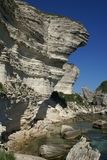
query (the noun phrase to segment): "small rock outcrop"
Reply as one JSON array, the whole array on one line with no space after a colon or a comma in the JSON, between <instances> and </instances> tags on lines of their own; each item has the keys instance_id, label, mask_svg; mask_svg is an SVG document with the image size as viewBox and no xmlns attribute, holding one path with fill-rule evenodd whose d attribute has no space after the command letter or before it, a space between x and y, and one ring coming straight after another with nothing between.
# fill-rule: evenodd
<instances>
[{"instance_id":1,"label":"small rock outcrop","mask_svg":"<svg viewBox=\"0 0 107 160\"><path fill-rule=\"evenodd\" d=\"M66 139L73 139L77 138L81 136L81 131L79 130L77 130L71 127L72 126L62 125L61 132L62 137Z\"/></svg>"},{"instance_id":2,"label":"small rock outcrop","mask_svg":"<svg viewBox=\"0 0 107 160\"><path fill-rule=\"evenodd\" d=\"M62 125L61 130L61 135L63 136L65 132L72 131L75 129L70 126L66 125Z\"/></svg>"},{"instance_id":3,"label":"small rock outcrop","mask_svg":"<svg viewBox=\"0 0 107 160\"><path fill-rule=\"evenodd\" d=\"M97 92L96 92L94 96L93 103L95 105L99 106L103 106L107 107L107 94L103 93L99 92L101 93Z\"/></svg>"},{"instance_id":4,"label":"small rock outcrop","mask_svg":"<svg viewBox=\"0 0 107 160\"><path fill-rule=\"evenodd\" d=\"M83 25L70 19L66 17L48 14L46 14L29 5L23 1L13 0L1 0L0 3L0 82L5 86L7 93L7 101L3 102L7 105L2 106L5 108L7 117L5 117L5 125L9 127L6 129L10 132L15 130L19 130L20 128L27 129L31 126L31 122L36 110L38 109L37 102L42 101L49 97L54 90L70 93L72 86L74 82L77 77L79 70L73 65L67 64L68 55L75 51L79 47L86 45L89 36L86 30ZM6 110L5 106L8 108ZM2 117L4 116L2 113Z\"/></svg>"},{"instance_id":5,"label":"small rock outcrop","mask_svg":"<svg viewBox=\"0 0 107 160\"><path fill-rule=\"evenodd\" d=\"M79 138L81 135L81 131L79 130L76 130L72 131L68 131L64 133L63 138L71 140L74 139Z\"/></svg>"},{"instance_id":6,"label":"small rock outcrop","mask_svg":"<svg viewBox=\"0 0 107 160\"><path fill-rule=\"evenodd\" d=\"M88 87L85 87L83 88L82 89L83 96L87 101L88 102L90 103L93 102L94 93L91 91L90 90Z\"/></svg>"},{"instance_id":7,"label":"small rock outcrop","mask_svg":"<svg viewBox=\"0 0 107 160\"><path fill-rule=\"evenodd\" d=\"M103 120L96 120L98 121L93 122L93 128L103 129L107 129L107 121Z\"/></svg>"},{"instance_id":8,"label":"small rock outcrop","mask_svg":"<svg viewBox=\"0 0 107 160\"><path fill-rule=\"evenodd\" d=\"M86 138L82 137L80 141L80 142L73 146L73 148L71 148L71 149L67 156L66 160L84 160L82 159L87 160L99 160L100 156L100 153L97 151L95 151L90 147L89 142L86 141Z\"/></svg>"},{"instance_id":9,"label":"small rock outcrop","mask_svg":"<svg viewBox=\"0 0 107 160\"><path fill-rule=\"evenodd\" d=\"M93 93L90 89L89 89L86 87L82 89L83 93L83 98L91 110L92 113L97 113L106 114L107 112L107 81L103 81L97 88Z\"/></svg>"}]
</instances>

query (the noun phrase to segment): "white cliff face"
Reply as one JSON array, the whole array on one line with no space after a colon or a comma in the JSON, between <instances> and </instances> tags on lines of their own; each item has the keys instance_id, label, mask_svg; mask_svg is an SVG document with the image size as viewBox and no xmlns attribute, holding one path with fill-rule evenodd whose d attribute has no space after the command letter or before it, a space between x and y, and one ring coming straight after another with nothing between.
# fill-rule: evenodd
<instances>
[{"instance_id":1,"label":"white cliff face","mask_svg":"<svg viewBox=\"0 0 107 160\"><path fill-rule=\"evenodd\" d=\"M67 94L71 94L73 89L73 84L74 86L75 81L77 78L79 74L79 69L74 65L65 64L63 67L64 71L65 69L65 74L64 75L61 79L56 85L54 89L54 91L63 92L61 93Z\"/></svg>"},{"instance_id":2,"label":"white cliff face","mask_svg":"<svg viewBox=\"0 0 107 160\"><path fill-rule=\"evenodd\" d=\"M1 16L0 25L2 29L0 32L0 38L4 45L4 48L1 52L1 60L8 64L13 70L11 74L7 73L11 81L13 77L12 73L16 73L20 80L21 80L34 90L41 95L48 95L52 92L52 88L56 85L59 79L64 75L65 70L62 65L67 62L67 54L71 53L78 47L84 45L87 41L87 32L84 27L80 24L67 18L58 16L45 14L28 5L21 1L16 1L16 2L12 0L7 2L3 1L1 2ZM5 10L8 8L8 16ZM8 7L13 7L13 12L10 10L12 9ZM12 5L13 1L16 5ZM11 22L9 18L12 18Z\"/></svg>"},{"instance_id":3,"label":"white cliff face","mask_svg":"<svg viewBox=\"0 0 107 160\"><path fill-rule=\"evenodd\" d=\"M22 1L8 0L1 0L0 3L0 69L0 82L6 85L7 91L7 96L10 100L11 108L13 108L16 104L20 107L24 102L23 108L21 114L27 114L29 112L33 113L37 101L42 100L48 97L53 92L51 91L57 90L68 94L71 90L71 86L74 82L78 74L78 70L75 66L66 64L68 55L74 51L79 47L83 46L87 43L88 35L86 30L83 25L67 18L66 17L47 14L43 13L40 11ZM14 119L12 110L10 114L11 119ZM30 120L31 116L28 118L28 116L21 116L27 118Z\"/></svg>"}]
</instances>

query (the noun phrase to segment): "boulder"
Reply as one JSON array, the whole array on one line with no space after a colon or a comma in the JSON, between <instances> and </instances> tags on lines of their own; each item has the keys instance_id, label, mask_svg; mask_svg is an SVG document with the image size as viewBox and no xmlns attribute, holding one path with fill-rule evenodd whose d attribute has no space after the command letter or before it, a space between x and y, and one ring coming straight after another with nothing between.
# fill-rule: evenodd
<instances>
[{"instance_id":1,"label":"boulder","mask_svg":"<svg viewBox=\"0 0 107 160\"><path fill-rule=\"evenodd\" d=\"M42 145L40 148L40 155L45 158L47 159L56 160L62 158L64 158L67 152L66 148L65 148L61 146L46 145Z\"/></svg>"},{"instance_id":2,"label":"boulder","mask_svg":"<svg viewBox=\"0 0 107 160\"><path fill-rule=\"evenodd\" d=\"M63 136L65 132L69 131L73 131L74 130L71 126L67 125L62 125L61 130L61 135Z\"/></svg>"},{"instance_id":3,"label":"boulder","mask_svg":"<svg viewBox=\"0 0 107 160\"><path fill-rule=\"evenodd\" d=\"M89 144L90 143L86 141L86 138L82 137L80 141L81 142L79 142L75 145L71 149L66 158L66 160L99 160L100 156L99 150L98 152L96 149L96 151L91 148Z\"/></svg>"},{"instance_id":4,"label":"boulder","mask_svg":"<svg viewBox=\"0 0 107 160\"><path fill-rule=\"evenodd\" d=\"M63 138L68 139L73 139L77 138L81 136L81 131L79 130L76 130L72 131L68 131L64 133Z\"/></svg>"},{"instance_id":5,"label":"boulder","mask_svg":"<svg viewBox=\"0 0 107 160\"><path fill-rule=\"evenodd\" d=\"M61 132L61 136L66 139L74 139L79 137L80 135L81 137L81 131L80 130L76 130L70 126L66 125L62 125Z\"/></svg>"},{"instance_id":6,"label":"boulder","mask_svg":"<svg viewBox=\"0 0 107 160\"><path fill-rule=\"evenodd\" d=\"M98 121L93 122L93 128L103 129L107 129L107 121L103 120L96 120Z\"/></svg>"}]
</instances>

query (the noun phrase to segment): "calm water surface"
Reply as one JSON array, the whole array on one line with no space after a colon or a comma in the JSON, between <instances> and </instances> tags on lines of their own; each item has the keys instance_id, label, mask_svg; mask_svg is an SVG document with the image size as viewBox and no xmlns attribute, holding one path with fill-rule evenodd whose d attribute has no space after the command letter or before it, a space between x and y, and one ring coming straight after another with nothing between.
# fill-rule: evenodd
<instances>
[{"instance_id":1,"label":"calm water surface","mask_svg":"<svg viewBox=\"0 0 107 160\"><path fill-rule=\"evenodd\" d=\"M92 123L90 122L86 122L82 121L84 122L80 122L73 124L74 128L80 128L81 130L87 132L83 134L85 135L83 136L86 136L90 142L92 147L92 148L97 149L100 151L101 155L100 160L107 160L107 130L103 130L97 129L92 128Z\"/></svg>"}]
</instances>

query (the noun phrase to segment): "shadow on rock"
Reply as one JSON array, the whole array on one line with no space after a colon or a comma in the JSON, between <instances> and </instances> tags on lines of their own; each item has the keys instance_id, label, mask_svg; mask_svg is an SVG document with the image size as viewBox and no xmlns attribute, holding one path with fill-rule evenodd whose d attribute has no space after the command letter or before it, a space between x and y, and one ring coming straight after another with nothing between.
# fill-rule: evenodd
<instances>
[{"instance_id":1,"label":"shadow on rock","mask_svg":"<svg viewBox=\"0 0 107 160\"><path fill-rule=\"evenodd\" d=\"M35 123L39 120L44 120L42 119L46 118L48 108L50 107L55 108L58 103L62 108L66 108L67 106L67 104L64 98L60 96L59 95L57 91L54 91L51 95L49 99L47 99L44 101L42 101L44 102L39 105L40 106L36 115L36 119L35 117L34 122Z\"/></svg>"}]
</instances>

